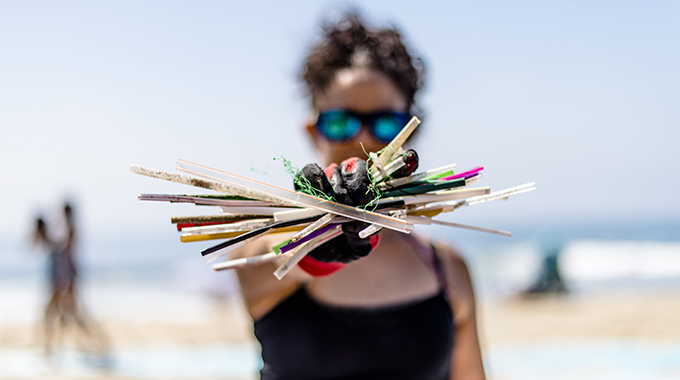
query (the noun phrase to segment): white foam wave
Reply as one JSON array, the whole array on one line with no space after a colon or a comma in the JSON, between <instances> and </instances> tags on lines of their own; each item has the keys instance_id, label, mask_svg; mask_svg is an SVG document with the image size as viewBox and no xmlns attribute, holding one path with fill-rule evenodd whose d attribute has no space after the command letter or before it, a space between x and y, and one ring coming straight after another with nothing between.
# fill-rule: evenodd
<instances>
[{"instance_id":1,"label":"white foam wave","mask_svg":"<svg viewBox=\"0 0 680 380\"><path fill-rule=\"evenodd\" d=\"M562 253L560 261L561 269L565 279L573 281L583 281L621 279L662 279L680 276L680 242L656 242L583 240L573 242L567 245Z\"/></svg>"}]
</instances>

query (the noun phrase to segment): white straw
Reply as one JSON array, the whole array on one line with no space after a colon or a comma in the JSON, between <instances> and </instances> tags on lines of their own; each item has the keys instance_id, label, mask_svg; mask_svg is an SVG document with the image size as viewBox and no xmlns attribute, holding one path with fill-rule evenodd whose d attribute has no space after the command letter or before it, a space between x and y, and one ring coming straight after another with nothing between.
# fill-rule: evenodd
<instances>
[{"instance_id":1,"label":"white straw","mask_svg":"<svg viewBox=\"0 0 680 380\"><path fill-rule=\"evenodd\" d=\"M416 224L423 224L428 225L435 224L466 229L495 234L510 237L512 233L505 231L486 228L457 223L443 221L421 216L407 216L406 219Z\"/></svg>"},{"instance_id":2,"label":"white straw","mask_svg":"<svg viewBox=\"0 0 680 380\"><path fill-rule=\"evenodd\" d=\"M344 216L369 223L374 223L404 233L410 233L414 226L410 223L384 215L341 204L306 194L289 190L244 177L183 160L179 160L177 166L178 170L201 177L220 182L249 191L256 192L275 199L286 204L303 207L309 207Z\"/></svg>"},{"instance_id":3,"label":"white straw","mask_svg":"<svg viewBox=\"0 0 680 380\"><path fill-rule=\"evenodd\" d=\"M274 273L275 277L280 280L301 260L316 247L324 242L342 234L341 226L338 226L314 238L308 242L301 248L286 260Z\"/></svg>"},{"instance_id":4,"label":"white straw","mask_svg":"<svg viewBox=\"0 0 680 380\"><path fill-rule=\"evenodd\" d=\"M286 257L292 255L292 253L281 254L281 255L272 252L265 254L261 255L252 257L242 258L231 260L224 262L212 265L212 269L215 271L219 271L231 269L241 269L264 264L271 262L275 260L280 257Z\"/></svg>"},{"instance_id":5,"label":"white straw","mask_svg":"<svg viewBox=\"0 0 680 380\"><path fill-rule=\"evenodd\" d=\"M331 213L328 213L314 222L307 226L297 233L290 239L292 243L294 243L318 229L324 226L333 220L337 216Z\"/></svg>"},{"instance_id":6,"label":"white straw","mask_svg":"<svg viewBox=\"0 0 680 380\"><path fill-rule=\"evenodd\" d=\"M359 232L358 236L362 239L364 239L369 236L381 230L383 228L374 224L372 224L367 227Z\"/></svg>"},{"instance_id":7,"label":"white straw","mask_svg":"<svg viewBox=\"0 0 680 380\"><path fill-rule=\"evenodd\" d=\"M392 187L396 187L415 181L432 176L447 172L456 168L456 163L452 164L422 172L418 173L405 177L389 180L384 183L385 186L380 186L385 188Z\"/></svg>"}]
</instances>

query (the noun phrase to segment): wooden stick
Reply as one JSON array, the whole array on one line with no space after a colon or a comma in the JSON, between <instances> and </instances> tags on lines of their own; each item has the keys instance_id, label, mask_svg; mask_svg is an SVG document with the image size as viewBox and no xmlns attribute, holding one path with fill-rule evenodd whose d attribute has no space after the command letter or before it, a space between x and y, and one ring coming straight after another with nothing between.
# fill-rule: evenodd
<instances>
[{"instance_id":1,"label":"wooden stick","mask_svg":"<svg viewBox=\"0 0 680 380\"><path fill-rule=\"evenodd\" d=\"M185 160L178 160L177 170L208 179L213 180L252 191L256 191L273 198L280 202L306 208L307 207L325 211L357 220L376 224L405 233L410 233L413 227L410 223L380 214L350 206L334 202L307 194L290 190L238 175L215 169L202 165L189 162Z\"/></svg>"},{"instance_id":2,"label":"wooden stick","mask_svg":"<svg viewBox=\"0 0 680 380\"><path fill-rule=\"evenodd\" d=\"M130 171L136 174L197 187L216 191L228 194L275 203L282 203L277 199L272 198L260 193L251 191L222 183L188 176L149 168L131 164Z\"/></svg>"},{"instance_id":3,"label":"wooden stick","mask_svg":"<svg viewBox=\"0 0 680 380\"><path fill-rule=\"evenodd\" d=\"M184 228L181 232L183 236L187 236L236 232L245 232L276 223L271 219L257 219L255 220L251 220L233 223L214 225L200 226Z\"/></svg>"},{"instance_id":4,"label":"wooden stick","mask_svg":"<svg viewBox=\"0 0 680 380\"><path fill-rule=\"evenodd\" d=\"M407 140L415 129L420 124L420 120L414 116L412 118L399 133L383 150L371 167L371 172L374 176L381 172L385 166L391 162L393 157Z\"/></svg>"},{"instance_id":5,"label":"wooden stick","mask_svg":"<svg viewBox=\"0 0 680 380\"><path fill-rule=\"evenodd\" d=\"M229 207L260 207L279 206L273 203L256 200L229 200L181 195L167 194L145 194L143 193L138 195L138 200L143 201L159 201L175 203L190 203L198 205L211 205Z\"/></svg>"},{"instance_id":6,"label":"wooden stick","mask_svg":"<svg viewBox=\"0 0 680 380\"><path fill-rule=\"evenodd\" d=\"M264 215L244 214L222 214L218 215L189 216L179 216L171 218L171 223L176 224L192 223L195 224L203 223L222 222L230 222L246 220L252 219L256 219L271 218L271 216Z\"/></svg>"}]
</instances>

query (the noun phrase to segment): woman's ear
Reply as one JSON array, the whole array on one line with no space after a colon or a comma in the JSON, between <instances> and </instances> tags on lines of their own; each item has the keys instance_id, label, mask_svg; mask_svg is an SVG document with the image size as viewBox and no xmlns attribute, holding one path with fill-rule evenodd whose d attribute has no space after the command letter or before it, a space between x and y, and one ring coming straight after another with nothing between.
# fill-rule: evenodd
<instances>
[{"instance_id":1,"label":"woman's ear","mask_svg":"<svg viewBox=\"0 0 680 380\"><path fill-rule=\"evenodd\" d=\"M319 137L315 129L315 124L310 120L312 119L308 120L304 127L307 133L314 145L317 150L319 149L319 140L318 142Z\"/></svg>"}]
</instances>

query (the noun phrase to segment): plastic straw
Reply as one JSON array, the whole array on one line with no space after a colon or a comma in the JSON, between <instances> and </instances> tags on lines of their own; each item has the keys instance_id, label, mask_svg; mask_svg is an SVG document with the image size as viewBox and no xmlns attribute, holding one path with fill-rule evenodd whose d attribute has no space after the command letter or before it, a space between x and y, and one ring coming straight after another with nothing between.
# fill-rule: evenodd
<instances>
[{"instance_id":1,"label":"plastic straw","mask_svg":"<svg viewBox=\"0 0 680 380\"><path fill-rule=\"evenodd\" d=\"M333 224L331 225L327 225L317 229L311 233L296 242L290 242L280 247L279 248L279 252L284 253L292 250L322 234L338 226L338 224Z\"/></svg>"},{"instance_id":2,"label":"plastic straw","mask_svg":"<svg viewBox=\"0 0 680 380\"><path fill-rule=\"evenodd\" d=\"M377 232L381 230L383 228L374 224L372 224L367 227L359 232L358 236L362 239L364 239Z\"/></svg>"},{"instance_id":3,"label":"plastic straw","mask_svg":"<svg viewBox=\"0 0 680 380\"><path fill-rule=\"evenodd\" d=\"M451 164L445 166L429 170L425 172L418 173L405 177L390 180L385 182L384 185L389 188L390 187L398 187L406 184L412 182L420 180L429 179L434 176L451 171L456 168L456 164Z\"/></svg>"},{"instance_id":4,"label":"plastic straw","mask_svg":"<svg viewBox=\"0 0 680 380\"><path fill-rule=\"evenodd\" d=\"M229 214L257 214L266 215L270 217L279 212L281 212L293 210L297 210L299 208L292 208L289 206L278 206L256 207L242 207L224 206L220 206L221 212Z\"/></svg>"},{"instance_id":5,"label":"plastic straw","mask_svg":"<svg viewBox=\"0 0 680 380\"><path fill-rule=\"evenodd\" d=\"M292 255L292 252L285 255L280 255L272 252L265 254L251 257L235 259L220 263L212 265L212 269L215 271L219 271L231 269L242 269L246 268L260 265L268 263L282 257L286 257Z\"/></svg>"},{"instance_id":6,"label":"plastic straw","mask_svg":"<svg viewBox=\"0 0 680 380\"><path fill-rule=\"evenodd\" d=\"M503 190L490 193L491 194L470 198L465 201L467 205L471 206L474 205L494 200L506 198L510 196L530 191L536 190L535 182L531 182L526 184Z\"/></svg>"},{"instance_id":7,"label":"plastic straw","mask_svg":"<svg viewBox=\"0 0 680 380\"><path fill-rule=\"evenodd\" d=\"M379 182L383 180L401 168L405 165L405 161L400 157L399 157L393 161L386 166L385 167L383 172L379 172L373 179L375 182Z\"/></svg>"},{"instance_id":8,"label":"plastic straw","mask_svg":"<svg viewBox=\"0 0 680 380\"><path fill-rule=\"evenodd\" d=\"M329 240L342 234L341 228L339 225L334 228L312 239L285 261L274 273L275 277L280 280L303 258L316 247L324 242Z\"/></svg>"},{"instance_id":9,"label":"plastic straw","mask_svg":"<svg viewBox=\"0 0 680 380\"><path fill-rule=\"evenodd\" d=\"M224 255L253 241L258 239L263 235L267 233L272 229L276 229L280 228L289 227L310 223L316 220L316 216L305 218L291 221L279 222L263 227L247 232L232 239L201 251L201 253L206 261L210 262Z\"/></svg>"},{"instance_id":10,"label":"plastic straw","mask_svg":"<svg viewBox=\"0 0 680 380\"><path fill-rule=\"evenodd\" d=\"M306 208L304 209L292 210L280 211L273 214L274 219L278 222L281 221L293 220L305 217L314 216L320 216L325 213L321 210L310 208Z\"/></svg>"},{"instance_id":11,"label":"plastic straw","mask_svg":"<svg viewBox=\"0 0 680 380\"><path fill-rule=\"evenodd\" d=\"M462 224L431 219L431 223L435 224L465 229L466 229L495 234L508 237L511 237L511 232L480 227Z\"/></svg>"},{"instance_id":12,"label":"plastic straw","mask_svg":"<svg viewBox=\"0 0 680 380\"><path fill-rule=\"evenodd\" d=\"M448 201L488 194L490 193L490 187L481 187L483 188L478 188L454 190L440 192L433 194L427 194L408 197L396 198L398 199L402 199L406 205L414 205Z\"/></svg>"},{"instance_id":13,"label":"plastic straw","mask_svg":"<svg viewBox=\"0 0 680 380\"><path fill-rule=\"evenodd\" d=\"M240 231L236 231L232 232L226 232L222 233L206 234L187 236L181 236L179 240L183 243L195 242L212 240L233 239L237 238L250 232ZM302 226L292 226L288 227L281 228L268 232L269 234L290 233L295 233L302 229ZM225 254L229 252L230 251L226 251ZM222 256L221 254L216 257ZM249 240L250 242L254 240ZM209 262L213 260L208 260Z\"/></svg>"},{"instance_id":14,"label":"plastic straw","mask_svg":"<svg viewBox=\"0 0 680 380\"><path fill-rule=\"evenodd\" d=\"M308 235L319 228L320 228L331 222L336 216L335 214L327 213L316 221L312 223L306 227L296 234L290 239L292 243L294 243Z\"/></svg>"},{"instance_id":15,"label":"plastic straw","mask_svg":"<svg viewBox=\"0 0 680 380\"><path fill-rule=\"evenodd\" d=\"M530 183L511 188L482 195L474 196L462 201L447 202L413 210L408 213L411 215L434 216L441 212L449 212L464 206L470 206L498 199L505 199L510 196L534 190L536 189L533 182ZM435 212L437 210L440 212Z\"/></svg>"},{"instance_id":16,"label":"plastic straw","mask_svg":"<svg viewBox=\"0 0 680 380\"><path fill-rule=\"evenodd\" d=\"M397 189L388 191L382 194L383 197L397 197L411 195L418 195L431 192L459 187L463 187L467 185L466 180L462 178L446 181L432 181L418 186L410 187L403 189Z\"/></svg>"},{"instance_id":17,"label":"plastic straw","mask_svg":"<svg viewBox=\"0 0 680 380\"><path fill-rule=\"evenodd\" d=\"M444 177L437 180L441 181L445 181L454 179L459 178L469 178L475 175L480 171L484 169L482 166L460 173L446 177Z\"/></svg>"},{"instance_id":18,"label":"plastic straw","mask_svg":"<svg viewBox=\"0 0 680 380\"><path fill-rule=\"evenodd\" d=\"M324 199L274 186L258 181L186 161L181 159L177 166L178 170L219 182L251 192L255 192L265 197L296 206L305 207L311 207L365 222L377 224L387 228L406 233L411 233L413 225L407 222L376 213L329 201Z\"/></svg>"},{"instance_id":19,"label":"plastic straw","mask_svg":"<svg viewBox=\"0 0 680 380\"><path fill-rule=\"evenodd\" d=\"M424 224L428 225L435 224L453 227L495 234L503 236L510 237L512 233L505 231L492 229L463 224L431 219L431 218L419 216L409 216L406 218L416 224Z\"/></svg>"},{"instance_id":20,"label":"plastic straw","mask_svg":"<svg viewBox=\"0 0 680 380\"><path fill-rule=\"evenodd\" d=\"M482 180L482 174L478 174L471 177L465 179L466 183L465 187L466 186L468 186Z\"/></svg>"}]
</instances>

